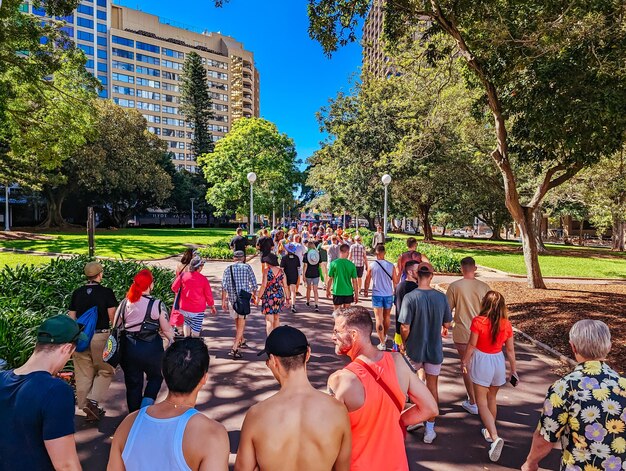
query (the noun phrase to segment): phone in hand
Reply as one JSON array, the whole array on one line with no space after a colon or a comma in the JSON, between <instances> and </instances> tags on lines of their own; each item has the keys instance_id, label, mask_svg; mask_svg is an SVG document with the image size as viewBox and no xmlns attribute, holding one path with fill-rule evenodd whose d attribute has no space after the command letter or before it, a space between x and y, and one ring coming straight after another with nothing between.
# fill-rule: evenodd
<instances>
[{"instance_id":1,"label":"phone in hand","mask_svg":"<svg viewBox=\"0 0 626 471\"><path fill-rule=\"evenodd\" d=\"M515 374L511 375L510 382L513 387L516 387L519 381L519 379Z\"/></svg>"}]
</instances>

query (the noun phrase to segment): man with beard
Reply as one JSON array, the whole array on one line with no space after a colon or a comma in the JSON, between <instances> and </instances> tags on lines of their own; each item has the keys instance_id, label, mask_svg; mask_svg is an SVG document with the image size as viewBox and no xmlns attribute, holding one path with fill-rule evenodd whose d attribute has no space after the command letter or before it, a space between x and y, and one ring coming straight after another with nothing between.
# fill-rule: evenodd
<instances>
[{"instance_id":1,"label":"man with beard","mask_svg":"<svg viewBox=\"0 0 626 471\"><path fill-rule=\"evenodd\" d=\"M352 361L347 367L332 374L328 381L329 392L346 406L349 414L352 433L352 471L378 470L397 471L409 471L404 442L404 428L419 423L438 413L437 404L425 385L419 380L399 353L379 351L371 342L373 323L369 312L364 307L354 306L336 310L333 337L336 354L349 356ZM407 394L414 405L404 409Z\"/></svg>"}]
</instances>

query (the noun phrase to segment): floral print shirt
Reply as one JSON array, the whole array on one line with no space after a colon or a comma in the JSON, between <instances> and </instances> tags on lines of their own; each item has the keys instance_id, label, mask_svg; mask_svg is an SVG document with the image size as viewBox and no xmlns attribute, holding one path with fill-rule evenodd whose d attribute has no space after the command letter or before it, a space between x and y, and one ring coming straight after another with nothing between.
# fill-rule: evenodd
<instances>
[{"instance_id":1,"label":"floral print shirt","mask_svg":"<svg viewBox=\"0 0 626 471\"><path fill-rule=\"evenodd\" d=\"M539 434L547 441L553 443L561 440L562 451L561 471L626 471L626 378L621 377L605 363L598 361L589 361L577 365L571 373L554 383L548 391L538 427Z\"/></svg>"}]
</instances>

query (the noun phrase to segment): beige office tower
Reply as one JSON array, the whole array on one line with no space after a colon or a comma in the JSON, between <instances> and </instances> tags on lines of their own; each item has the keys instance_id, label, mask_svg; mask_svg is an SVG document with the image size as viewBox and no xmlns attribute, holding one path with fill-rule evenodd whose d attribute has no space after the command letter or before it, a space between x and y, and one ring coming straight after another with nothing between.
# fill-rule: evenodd
<instances>
[{"instance_id":1,"label":"beige office tower","mask_svg":"<svg viewBox=\"0 0 626 471\"><path fill-rule=\"evenodd\" d=\"M383 8L384 0L372 0L372 4L370 8L364 24L362 41L363 49L363 73L373 75L380 78L387 77L394 73L394 69L392 65L391 60L385 53L382 38L383 32L384 10Z\"/></svg>"},{"instance_id":2,"label":"beige office tower","mask_svg":"<svg viewBox=\"0 0 626 471\"><path fill-rule=\"evenodd\" d=\"M255 66L253 53L244 49L243 44L230 37L218 33L196 32L170 24L156 16L117 5L111 5L111 21L109 49L109 59L110 97L119 105L138 109L147 119L149 129L168 143L168 149L174 154L175 164L178 169L184 168L193 172L199 171L191 147L193 130L180 112L180 83L184 60L187 54L193 51L201 56L207 71L207 77L215 115L211 125L212 138L217 141L227 133L235 120L242 118L258 117L260 113L259 98L259 75Z\"/></svg>"}]
</instances>

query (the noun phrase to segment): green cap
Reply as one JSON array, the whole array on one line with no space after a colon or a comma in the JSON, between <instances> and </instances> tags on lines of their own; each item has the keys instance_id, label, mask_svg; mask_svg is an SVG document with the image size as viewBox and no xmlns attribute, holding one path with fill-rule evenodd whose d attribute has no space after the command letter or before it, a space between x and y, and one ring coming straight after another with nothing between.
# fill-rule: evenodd
<instances>
[{"instance_id":1,"label":"green cap","mask_svg":"<svg viewBox=\"0 0 626 471\"><path fill-rule=\"evenodd\" d=\"M76 321L66 315L56 315L44 321L37 330L37 343L57 344L74 343L80 340L88 340L87 335L82 332L83 326L79 325Z\"/></svg>"}]
</instances>

